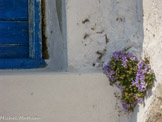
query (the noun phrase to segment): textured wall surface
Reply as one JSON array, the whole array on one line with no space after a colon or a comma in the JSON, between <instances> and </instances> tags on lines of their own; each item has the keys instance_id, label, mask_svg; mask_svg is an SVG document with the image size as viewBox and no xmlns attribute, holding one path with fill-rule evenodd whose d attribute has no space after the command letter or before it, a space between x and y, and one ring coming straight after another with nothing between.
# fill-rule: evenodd
<instances>
[{"instance_id":1,"label":"textured wall surface","mask_svg":"<svg viewBox=\"0 0 162 122\"><path fill-rule=\"evenodd\" d=\"M162 74L162 61L162 41L162 0L144 0L144 43L143 45L144 55L149 56L151 59L152 66L155 71L158 82L160 82L160 78Z\"/></svg>"},{"instance_id":2,"label":"textured wall surface","mask_svg":"<svg viewBox=\"0 0 162 122\"><path fill-rule=\"evenodd\" d=\"M145 100L145 104L139 106L133 116L132 121L135 122L161 122L162 118L162 93L161 89L162 89L162 64L162 0L143 0L143 11L144 9L143 18L143 29L144 33L143 50L143 57L146 56L150 57L151 64L156 76L156 81L154 85L152 90L149 91L147 96ZM133 121L133 119L135 120L137 121Z\"/></svg>"},{"instance_id":3,"label":"textured wall surface","mask_svg":"<svg viewBox=\"0 0 162 122\"><path fill-rule=\"evenodd\" d=\"M101 67L105 60L109 60L111 55L113 51L118 50L125 48L131 48L130 50L139 56L141 52L142 46L143 37L142 16L142 2L139 0L66 0L67 22L67 27L68 49L69 67L70 71L74 70L74 71L82 69L80 68L93 67Z\"/></svg>"},{"instance_id":4,"label":"textured wall surface","mask_svg":"<svg viewBox=\"0 0 162 122\"><path fill-rule=\"evenodd\" d=\"M156 82L154 87L155 91L153 92L152 97L151 105L148 110L147 108L146 114L146 118L145 118L147 122L152 122L156 121L157 122L161 122L162 118L162 113L161 109L162 101L162 90L161 92L162 86L162 46L162 0L144 0L144 35L145 35L143 47L144 53L144 55L148 55L150 57L152 66L155 72L157 82L156 80Z\"/></svg>"},{"instance_id":5,"label":"textured wall surface","mask_svg":"<svg viewBox=\"0 0 162 122\"><path fill-rule=\"evenodd\" d=\"M116 99L113 93L119 91L110 86L108 82L106 77L101 73L89 73L85 74L69 73L35 73L30 71L30 73L22 73L22 71L14 74L12 73L1 72L0 79L0 96L1 100L0 105L0 121L5 122L2 116L9 117L15 117L24 116L37 117L41 119L30 121L28 122L128 122L127 115L121 112L119 114L120 109L119 108L120 104L117 104ZM13 122L22 122L22 120L17 120Z\"/></svg>"},{"instance_id":6,"label":"textured wall surface","mask_svg":"<svg viewBox=\"0 0 162 122\"><path fill-rule=\"evenodd\" d=\"M145 104L141 104L136 107L135 111L132 116L131 122L144 122L147 120L153 120L148 116L150 115L154 116L150 112L154 109L158 101L158 100L154 103L154 99L161 97L161 95L159 92L162 76L162 54L161 56L162 50L162 0L112 0L84 0L80 1L74 0L66 0L67 18L67 28L68 50L68 57L69 71L77 71L86 68L97 67L101 67L103 63L109 61L111 56L112 52L116 50L126 49L128 48L130 52L132 52L140 58L146 56L150 57L152 67L155 72L156 76L156 81L155 85L152 90L149 91L147 96L145 99ZM148 106L152 103L152 108Z\"/></svg>"},{"instance_id":7,"label":"textured wall surface","mask_svg":"<svg viewBox=\"0 0 162 122\"><path fill-rule=\"evenodd\" d=\"M65 25L66 19L65 9L64 5L66 4L63 4L62 8L60 8L62 12L61 15L58 16L57 10L56 7L56 0L50 0L46 1L46 20L46 33L47 43L49 55L49 60L47 60L47 64L48 64L47 68L52 70L59 71L65 71L67 68L67 48L66 37L66 33L65 29L66 29ZM62 17L63 15L63 20L61 21L62 25L60 28L59 19L57 19ZM64 0L62 0L62 3L64 3ZM62 27L64 28L61 28Z\"/></svg>"},{"instance_id":8,"label":"textured wall surface","mask_svg":"<svg viewBox=\"0 0 162 122\"><path fill-rule=\"evenodd\" d=\"M66 49L66 45L65 38L61 32L57 14L55 0L48 0L46 3L46 23L48 46L50 58L48 61L48 68L58 70L63 69L67 67L67 58L66 53L68 53L68 59L69 71L80 71L85 68L89 69L101 67L103 63L109 60L113 51L129 48L129 50L139 57L144 56L150 56L152 66L155 71L157 80L153 90L149 91L144 104L140 104L135 110L130 121L133 122L152 122L156 118L161 119L161 113L162 86L161 75L162 58L161 54L162 42L162 0L143 0L143 6L141 0L66 0L66 16L63 20L67 19L67 32L64 32L65 36L67 33L68 52ZM119 122L128 122L129 120L125 114L121 110L121 105L114 95L118 95L118 90L110 86L109 85L106 76L101 73L92 73L92 72L83 74L75 73L54 73L43 70L30 71L5 71L0 72L0 96L1 100L0 107L0 115L9 116L37 116L41 118L37 122Z\"/></svg>"}]
</instances>

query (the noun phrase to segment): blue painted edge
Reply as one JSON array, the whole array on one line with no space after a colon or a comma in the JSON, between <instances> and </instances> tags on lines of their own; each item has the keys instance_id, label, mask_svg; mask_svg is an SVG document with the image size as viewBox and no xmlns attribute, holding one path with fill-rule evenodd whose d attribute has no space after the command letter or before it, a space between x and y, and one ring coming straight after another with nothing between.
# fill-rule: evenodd
<instances>
[{"instance_id":1,"label":"blue painted edge","mask_svg":"<svg viewBox=\"0 0 162 122\"><path fill-rule=\"evenodd\" d=\"M42 20L41 7L41 0L35 0L35 24L36 22L35 27L35 59L39 59L42 58L42 23L41 18Z\"/></svg>"},{"instance_id":2,"label":"blue painted edge","mask_svg":"<svg viewBox=\"0 0 162 122\"><path fill-rule=\"evenodd\" d=\"M0 59L0 69L28 69L37 68L41 68L45 66L44 60L34 60L26 58L27 59Z\"/></svg>"},{"instance_id":3,"label":"blue painted edge","mask_svg":"<svg viewBox=\"0 0 162 122\"><path fill-rule=\"evenodd\" d=\"M41 13L41 0L29 0L29 57L33 59L41 59L42 57L42 30L41 26L42 28Z\"/></svg>"},{"instance_id":4,"label":"blue painted edge","mask_svg":"<svg viewBox=\"0 0 162 122\"><path fill-rule=\"evenodd\" d=\"M35 18L34 16L35 20L35 41L34 39L35 43L33 44L35 44L34 48L35 52L34 58L36 61L40 61L39 65L40 64L41 64L40 67L45 66L46 64L44 60L42 58L42 13L41 8L42 10L41 5L41 0L35 0Z\"/></svg>"}]
</instances>

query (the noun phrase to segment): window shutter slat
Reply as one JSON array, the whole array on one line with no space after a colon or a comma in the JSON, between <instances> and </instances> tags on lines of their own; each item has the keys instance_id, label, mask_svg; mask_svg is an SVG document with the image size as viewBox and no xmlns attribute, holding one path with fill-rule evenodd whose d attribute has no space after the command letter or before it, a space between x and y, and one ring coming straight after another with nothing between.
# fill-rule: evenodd
<instances>
[{"instance_id":1,"label":"window shutter slat","mask_svg":"<svg viewBox=\"0 0 162 122\"><path fill-rule=\"evenodd\" d=\"M0 46L0 59L4 59L5 57L5 59L12 58L28 58L29 54L29 49L28 45L20 45L16 46L8 45L3 45L5 46Z\"/></svg>"},{"instance_id":2,"label":"window shutter slat","mask_svg":"<svg viewBox=\"0 0 162 122\"><path fill-rule=\"evenodd\" d=\"M29 38L28 35L29 35L28 32L28 22L26 21L0 21L0 45L7 44L27 44L29 43L28 38Z\"/></svg>"},{"instance_id":3,"label":"window shutter slat","mask_svg":"<svg viewBox=\"0 0 162 122\"><path fill-rule=\"evenodd\" d=\"M0 0L0 20L27 20L28 18L28 0Z\"/></svg>"}]
</instances>

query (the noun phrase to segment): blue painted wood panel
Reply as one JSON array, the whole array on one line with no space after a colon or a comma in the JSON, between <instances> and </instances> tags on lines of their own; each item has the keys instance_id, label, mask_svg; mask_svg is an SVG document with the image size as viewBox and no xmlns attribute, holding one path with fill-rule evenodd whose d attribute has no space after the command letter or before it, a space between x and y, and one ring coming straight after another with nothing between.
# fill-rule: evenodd
<instances>
[{"instance_id":1,"label":"blue painted wood panel","mask_svg":"<svg viewBox=\"0 0 162 122\"><path fill-rule=\"evenodd\" d=\"M0 45L5 44L29 44L29 39L28 26L28 22L26 21L0 21Z\"/></svg>"},{"instance_id":2,"label":"blue painted wood panel","mask_svg":"<svg viewBox=\"0 0 162 122\"><path fill-rule=\"evenodd\" d=\"M45 66L45 62L42 58L42 46L41 44L42 40L41 36L42 32L41 27L41 0L0 0L0 69L11 69L32 68L36 68L43 67Z\"/></svg>"},{"instance_id":3,"label":"blue painted wood panel","mask_svg":"<svg viewBox=\"0 0 162 122\"><path fill-rule=\"evenodd\" d=\"M0 0L0 20L28 20L28 0Z\"/></svg>"},{"instance_id":4,"label":"blue painted wood panel","mask_svg":"<svg viewBox=\"0 0 162 122\"><path fill-rule=\"evenodd\" d=\"M1 44L0 49L0 59L5 58L5 59L14 58L28 58L29 56L29 46L27 45L4 45L2 46Z\"/></svg>"}]
</instances>

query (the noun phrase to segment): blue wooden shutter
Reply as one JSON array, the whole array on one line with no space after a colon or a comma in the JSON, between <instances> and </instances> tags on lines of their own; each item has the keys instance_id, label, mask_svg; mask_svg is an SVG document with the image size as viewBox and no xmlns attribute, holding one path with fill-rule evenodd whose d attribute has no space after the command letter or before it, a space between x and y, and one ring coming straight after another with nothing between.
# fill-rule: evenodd
<instances>
[{"instance_id":1,"label":"blue wooden shutter","mask_svg":"<svg viewBox=\"0 0 162 122\"><path fill-rule=\"evenodd\" d=\"M0 0L0 68L33 68L40 67L44 66L44 61L42 60L41 51L41 1L35 0Z\"/></svg>"},{"instance_id":2,"label":"blue wooden shutter","mask_svg":"<svg viewBox=\"0 0 162 122\"><path fill-rule=\"evenodd\" d=\"M29 49L28 30L28 1L26 0L1 0L0 3L0 58L25 58L29 56Z\"/></svg>"}]
</instances>

